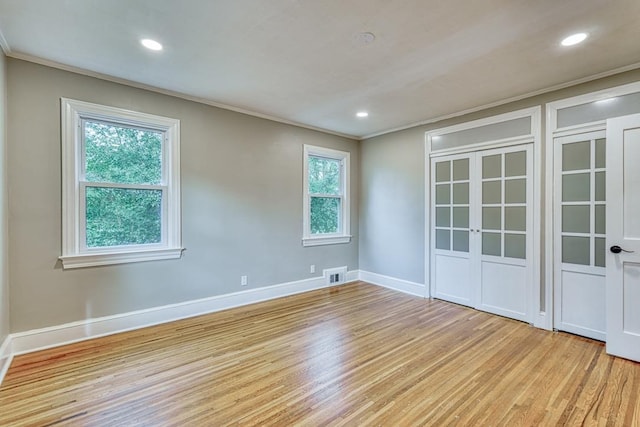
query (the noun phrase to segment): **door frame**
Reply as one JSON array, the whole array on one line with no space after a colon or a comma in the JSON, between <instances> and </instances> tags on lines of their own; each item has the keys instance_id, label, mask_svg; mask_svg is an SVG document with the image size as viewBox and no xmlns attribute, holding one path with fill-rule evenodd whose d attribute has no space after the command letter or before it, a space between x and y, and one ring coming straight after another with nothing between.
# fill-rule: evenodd
<instances>
[{"instance_id":1,"label":"door frame","mask_svg":"<svg viewBox=\"0 0 640 427\"><path fill-rule=\"evenodd\" d=\"M463 123L456 125L432 130L425 132L425 173L424 177L425 187L425 203L424 207L425 217L424 228L425 232L424 241L425 280L430 280L426 289L427 297L431 297L434 293L434 284L431 279L431 238L431 203L432 199L431 188L431 157L492 149L532 143L533 159L533 169L532 173L533 187L533 196L531 202L534 206L533 213L533 226L531 233L533 238L532 269L533 278L527 291L529 320L534 326L549 329L546 325L551 316L548 312L551 306L542 304L540 263L541 245L542 193L541 191L542 175L542 111L541 106L533 107ZM499 124L522 118L530 118L530 126L527 132L514 136L507 133L501 138L485 138L479 137L477 142L453 148L432 150L432 144L440 137L448 135Z\"/></svg>"},{"instance_id":2,"label":"door frame","mask_svg":"<svg viewBox=\"0 0 640 427\"><path fill-rule=\"evenodd\" d=\"M555 181L555 154L554 140L559 137L598 131L606 131L606 119L562 127L558 127L558 112L563 109L593 102L602 101L616 97L640 92L640 82L632 83L550 102L545 105L546 117L545 140L544 146L545 150L545 182L544 186L545 202L544 216L545 222L544 239L545 243L544 248L545 274L544 281L546 316L543 329L553 330L554 324L554 316L555 266L561 260L554 250L556 234L556 222L554 218L556 194Z\"/></svg>"}]
</instances>

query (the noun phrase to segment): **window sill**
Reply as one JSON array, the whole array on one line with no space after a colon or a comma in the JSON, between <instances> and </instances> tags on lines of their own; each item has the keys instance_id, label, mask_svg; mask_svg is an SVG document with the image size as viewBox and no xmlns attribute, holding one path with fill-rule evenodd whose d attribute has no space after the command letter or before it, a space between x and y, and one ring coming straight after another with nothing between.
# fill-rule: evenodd
<instances>
[{"instance_id":1,"label":"window sill","mask_svg":"<svg viewBox=\"0 0 640 427\"><path fill-rule=\"evenodd\" d=\"M351 235L346 235L342 236L320 237L311 237L303 238L302 241L303 246L307 247L312 246L330 245L335 244L340 244L349 243L351 239Z\"/></svg>"},{"instance_id":2,"label":"window sill","mask_svg":"<svg viewBox=\"0 0 640 427\"><path fill-rule=\"evenodd\" d=\"M81 254L77 255L63 256L59 257L63 265L63 269L69 269L98 266L158 260L175 259L180 258L184 248L172 248L170 249L161 249L126 252Z\"/></svg>"}]
</instances>

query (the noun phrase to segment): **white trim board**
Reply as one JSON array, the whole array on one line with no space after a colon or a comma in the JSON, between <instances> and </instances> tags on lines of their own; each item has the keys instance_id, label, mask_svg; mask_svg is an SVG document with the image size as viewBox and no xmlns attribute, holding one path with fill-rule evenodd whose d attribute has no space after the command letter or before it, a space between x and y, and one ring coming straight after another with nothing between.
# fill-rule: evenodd
<instances>
[{"instance_id":1,"label":"white trim board","mask_svg":"<svg viewBox=\"0 0 640 427\"><path fill-rule=\"evenodd\" d=\"M278 298L329 287L322 276L312 278L206 298L126 313L78 321L50 327L11 334L11 340L10 345L13 355L18 355L86 340L170 322ZM358 280L358 271L347 272L346 283Z\"/></svg>"},{"instance_id":2,"label":"white trim board","mask_svg":"<svg viewBox=\"0 0 640 427\"><path fill-rule=\"evenodd\" d=\"M415 296L428 297L428 287L423 284L418 283L392 277L366 271L359 270L359 279L362 281L379 286L387 288Z\"/></svg>"}]
</instances>

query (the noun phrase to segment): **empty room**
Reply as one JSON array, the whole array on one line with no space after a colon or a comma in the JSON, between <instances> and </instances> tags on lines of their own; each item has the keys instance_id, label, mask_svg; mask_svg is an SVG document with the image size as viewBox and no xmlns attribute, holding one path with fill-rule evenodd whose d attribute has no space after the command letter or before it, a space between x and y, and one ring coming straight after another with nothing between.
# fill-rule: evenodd
<instances>
[{"instance_id":1,"label":"empty room","mask_svg":"<svg viewBox=\"0 0 640 427\"><path fill-rule=\"evenodd\" d=\"M0 426L640 426L640 2L634 0L340 1L284 0L0 0Z\"/></svg>"}]
</instances>

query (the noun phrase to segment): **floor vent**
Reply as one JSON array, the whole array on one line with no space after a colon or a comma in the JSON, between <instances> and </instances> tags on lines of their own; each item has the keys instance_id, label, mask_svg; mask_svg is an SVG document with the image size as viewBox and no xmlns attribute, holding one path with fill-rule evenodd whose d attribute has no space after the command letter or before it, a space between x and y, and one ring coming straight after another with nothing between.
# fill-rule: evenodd
<instances>
[{"instance_id":1,"label":"floor vent","mask_svg":"<svg viewBox=\"0 0 640 427\"><path fill-rule=\"evenodd\" d=\"M323 275L325 279L325 284L330 286L337 285L345 283L346 279L347 267L340 267L329 269L323 270Z\"/></svg>"}]
</instances>

